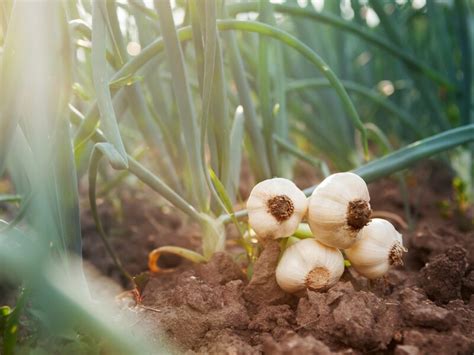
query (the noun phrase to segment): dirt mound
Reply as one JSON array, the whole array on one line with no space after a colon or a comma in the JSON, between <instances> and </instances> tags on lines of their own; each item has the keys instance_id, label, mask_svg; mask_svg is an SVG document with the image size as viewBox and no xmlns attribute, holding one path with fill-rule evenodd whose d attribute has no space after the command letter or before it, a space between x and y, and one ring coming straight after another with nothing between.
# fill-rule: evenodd
<instances>
[{"instance_id":1,"label":"dirt mound","mask_svg":"<svg viewBox=\"0 0 474 355\"><path fill-rule=\"evenodd\" d=\"M357 290L357 280L339 282L327 292L321 293L308 291L305 297L298 299L292 296L277 298L257 294L255 283L243 281L237 265L231 266L231 257L224 254L218 254L207 264L189 268L185 271L176 271L176 277L167 276L169 284L164 288L159 276L153 277L144 293L144 305L151 310L146 311L147 323L153 322L184 350L199 353L249 354L254 353L279 354L318 354L362 352L428 353L433 354L451 353L468 354L474 350L473 332L474 328L474 308L472 304L465 304L460 298L460 294L448 303L438 305L428 298L422 286L423 282L407 287L412 281L409 277L400 283L385 290L388 295L382 296L367 290ZM274 281L268 268L263 267L263 276L256 273L260 290L272 290ZM455 248L436 258L427 268L438 260L447 260L463 249ZM270 246L262 255L263 259L272 259L278 248ZM222 270L218 280L206 273L211 270ZM392 270L388 278L396 279L400 270ZM460 280L465 269L452 269L452 275L456 271Z\"/></svg>"},{"instance_id":2,"label":"dirt mound","mask_svg":"<svg viewBox=\"0 0 474 355\"><path fill-rule=\"evenodd\" d=\"M274 273L280 252L278 243L268 244L253 267L253 277L249 281L243 271L243 265L235 262L237 254L217 253L208 264L194 265L173 258L160 260L168 267L177 267L173 271L152 276L143 294L143 304L139 306L142 321L156 338L166 337L177 346L177 352L192 354L356 354L366 353L387 354L473 354L474 348L474 232L460 232L455 220L442 217L439 201L453 200L449 174L438 166L428 163L407 179L410 191L409 206L418 226L412 231L407 230L396 220L392 221L403 234L404 242L409 250L405 258L405 266L392 269L383 279L371 281L359 276L349 268L337 284L325 293L309 292L300 298L284 293L277 285ZM134 196L134 202L130 204L130 195L124 206L124 220L118 224L111 220L113 213L106 203L100 207L105 223L116 227L108 229L112 243L129 271L136 273L146 270L147 253L159 245L173 244L196 249L199 241L198 229L176 218L158 205L150 205L145 196ZM399 216L405 216L402 195L396 180L387 179L370 185L371 203L376 210ZM85 255L107 274L120 278L111 261L96 238L95 227L85 224ZM310 185L301 181L301 187Z\"/></svg>"}]
</instances>

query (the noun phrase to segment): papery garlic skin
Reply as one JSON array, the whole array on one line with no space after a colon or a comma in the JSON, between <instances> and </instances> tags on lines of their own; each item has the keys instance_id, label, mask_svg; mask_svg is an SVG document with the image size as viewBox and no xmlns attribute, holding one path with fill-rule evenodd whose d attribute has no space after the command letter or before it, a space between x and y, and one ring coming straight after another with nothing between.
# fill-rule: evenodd
<instances>
[{"instance_id":1,"label":"papery garlic skin","mask_svg":"<svg viewBox=\"0 0 474 355\"><path fill-rule=\"evenodd\" d=\"M261 182L254 186L247 202L247 207L250 225L261 240L274 239L286 237L294 233L307 211L308 201L305 195L292 181L282 178L272 178Z\"/></svg>"},{"instance_id":2,"label":"papery garlic skin","mask_svg":"<svg viewBox=\"0 0 474 355\"><path fill-rule=\"evenodd\" d=\"M407 251L403 246L402 236L391 223L383 219L375 218L360 231L358 241L349 248L344 251L354 269L362 275L370 279L378 278L382 276L387 272L391 265L399 265L403 263L402 259L403 253Z\"/></svg>"},{"instance_id":3,"label":"papery garlic skin","mask_svg":"<svg viewBox=\"0 0 474 355\"><path fill-rule=\"evenodd\" d=\"M344 259L341 252L337 249L326 246L312 238L304 239L292 245L284 251L276 270L276 279L279 286L285 291L289 293L297 293L307 289L318 291L326 290L337 282L340 278L344 271Z\"/></svg>"},{"instance_id":4,"label":"papery garlic skin","mask_svg":"<svg viewBox=\"0 0 474 355\"><path fill-rule=\"evenodd\" d=\"M309 199L308 214L308 222L312 231L315 236L321 243L337 248L344 249L349 247L356 242L359 231L363 227L370 221L371 211L369 202L370 198L367 186L364 180L357 175L349 172L332 174L322 181L316 188Z\"/></svg>"}]
</instances>

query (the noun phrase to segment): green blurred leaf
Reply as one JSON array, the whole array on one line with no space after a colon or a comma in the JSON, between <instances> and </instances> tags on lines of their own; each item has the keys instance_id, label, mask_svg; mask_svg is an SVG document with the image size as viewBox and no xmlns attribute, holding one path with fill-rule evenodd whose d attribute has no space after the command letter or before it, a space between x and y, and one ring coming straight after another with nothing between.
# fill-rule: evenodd
<instances>
[{"instance_id":1,"label":"green blurred leaf","mask_svg":"<svg viewBox=\"0 0 474 355\"><path fill-rule=\"evenodd\" d=\"M22 198L22 196L21 195L5 194L0 194L0 203L8 203L21 202Z\"/></svg>"},{"instance_id":2,"label":"green blurred leaf","mask_svg":"<svg viewBox=\"0 0 474 355\"><path fill-rule=\"evenodd\" d=\"M231 149L230 154L230 172L231 179L229 185L225 190L228 191L229 197L231 201L235 202L235 198L239 188L240 176L242 161L242 150L244 138L244 133L245 119L242 106L239 106L236 110L231 130L230 137L230 145Z\"/></svg>"},{"instance_id":3,"label":"green blurred leaf","mask_svg":"<svg viewBox=\"0 0 474 355\"><path fill-rule=\"evenodd\" d=\"M100 160L103 155L114 169L123 169L123 160L121 155L111 143L96 143L92 152L89 167L89 200L91 211L96 227L107 251L113 260L116 266L129 281L133 284L133 279L126 269L123 266L121 261L110 244L106 233L103 227L98 211L96 200L96 187L98 168Z\"/></svg>"},{"instance_id":4,"label":"green blurred leaf","mask_svg":"<svg viewBox=\"0 0 474 355\"><path fill-rule=\"evenodd\" d=\"M130 75L130 76L117 79L110 82L109 87L112 89L119 89L125 86L129 86L135 84L133 83L142 82L143 80L143 76L136 76Z\"/></svg>"},{"instance_id":5,"label":"green blurred leaf","mask_svg":"<svg viewBox=\"0 0 474 355\"><path fill-rule=\"evenodd\" d=\"M154 2L158 12L168 64L173 77L172 85L175 96L181 128L186 146L186 157L188 164L188 169L187 173L193 187L188 189L195 197L196 203L200 210L204 211L208 209L208 201L207 184L202 167L203 165L201 154L200 145L199 127L196 112L191 95L188 76L184 62L183 54L174 23L171 6L168 0L158 0Z\"/></svg>"},{"instance_id":6,"label":"green blurred leaf","mask_svg":"<svg viewBox=\"0 0 474 355\"><path fill-rule=\"evenodd\" d=\"M20 324L19 323L20 317L24 311L27 302L30 296L30 290L21 289L17 302L14 309L11 312L6 319L4 326L3 335L3 351L4 355L13 355L15 351L15 348L17 341Z\"/></svg>"},{"instance_id":7,"label":"green blurred leaf","mask_svg":"<svg viewBox=\"0 0 474 355\"><path fill-rule=\"evenodd\" d=\"M209 169L209 171L210 177L215 188L221 201L222 201L225 207L227 213L232 214L233 212L233 207L232 202L223 184L212 169Z\"/></svg>"},{"instance_id":8,"label":"green blurred leaf","mask_svg":"<svg viewBox=\"0 0 474 355\"><path fill-rule=\"evenodd\" d=\"M127 156L120 133L112 102L109 86L109 79L107 74L106 47L106 24L99 0L93 3L93 26L94 30L92 34L92 62L93 80L96 92L97 100L104 132L107 137L109 142L113 145L120 158L116 157L114 161L118 166L124 169L128 167Z\"/></svg>"}]
</instances>

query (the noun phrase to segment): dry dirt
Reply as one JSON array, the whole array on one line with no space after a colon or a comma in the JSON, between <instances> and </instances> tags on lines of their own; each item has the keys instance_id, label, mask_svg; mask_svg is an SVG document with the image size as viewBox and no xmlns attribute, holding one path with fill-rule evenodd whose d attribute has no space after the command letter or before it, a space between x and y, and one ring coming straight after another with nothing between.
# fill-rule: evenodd
<instances>
[{"instance_id":1,"label":"dry dirt","mask_svg":"<svg viewBox=\"0 0 474 355\"><path fill-rule=\"evenodd\" d=\"M154 327L160 336L164 332L177 347L178 352L222 354L360 354L364 353L385 354L473 354L474 347L474 232L459 231L459 218L440 207L443 201L453 201L450 174L441 164L425 163L407 178L412 213L417 223L412 231L393 221L404 236L404 242L409 250L405 257L405 266L390 270L384 279L369 282L349 268L338 283L325 293L309 292L301 298L285 294L276 284L274 271L279 253L278 243L268 245L255 264L253 278L248 280L234 254L218 253L208 264L192 265L172 258L163 260L165 266L176 267L173 271L152 276L143 293L143 322ZM192 226L148 203L145 196L132 205L124 204L124 220L123 224L111 223L120 233L111 239L127 269L136 274L146 270L146 257L149 250L160 245L172 244L195 248L199 242L199 232ZM371 203L375 211L389 212L403 217L403 200L396 180L386 179L370 185ZM120 279L105 251L99 243L92 223L85 219L85 246L84 255L110 276ZM107 208L101 212L107 216Z\"/></svg>"},{"instance_id":2,"label":"dry dirt","mask_svg":"<svg viewBox=\"0 0 474 355\"><path fill-rule=\"evenodd\" d=\"M152 276L144 291L140 315L152 333L161 338L164 333L176 347L178 353L197 354L395 354L474 354L474 231L460 231L465 224L456 213L441 207L444 201L454 201L450 175L444 166L426 162L407 177L410 205L417 226L412 230L403 228L403 223L392 220L402 234L409 251L405 256L405 266L390 270L384 279L369 282L349 268L337 284L325 293L310 292L300 298L286 294L276 284L274 273L280 247L275 243L267 246L255 264L252 280L247 279L241 257L235 251L235 241L229 241L229 252L216 254L208 264L194 265L168 255L159 260L162 266L173 270ZM177 245L195 249L199 248L199 229L157 202L150 202L150 193L124 189L120 194L121 205L112 209L110 199L100 205L100 212L114 248L131 274L138 274L147 270L147 252L161 245ZM83 216L84 256L105 274L120 282L126 289L131 287L116 269L101 243L92 220L85 206ZM377 212L390 213L403 217L403 201L396 179L385 179L370 186L372 208ZM295 181L303 188L316 181L303 170ZM249 189L245 186L241 189L244 198Z\"/></svg>"}]
</instances>

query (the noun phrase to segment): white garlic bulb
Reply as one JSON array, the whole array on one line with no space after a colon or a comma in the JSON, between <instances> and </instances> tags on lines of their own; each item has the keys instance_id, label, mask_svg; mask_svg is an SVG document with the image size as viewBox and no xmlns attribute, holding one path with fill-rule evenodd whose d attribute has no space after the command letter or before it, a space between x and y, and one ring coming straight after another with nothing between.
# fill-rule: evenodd
<instances>
[{"instance_id":1,"label":"white garlic bulb","mask_svg":"<svg viewBox=\"0 0 474 355\"><path fill-rule=\"evenodd\" d=\"M349 172L344 173L338 173L331 175L325 179L318 185L309 199L308 214L308 222L313 233L318 240L322 243L332 247L344 249L349 247L356 241L358 233L370 220L371 213L369 192L365 181L357 175Z\"/></svg>"},{"instance_id":2,"label":"white garlic bulb","mask_svg":"<svg viewBox=\"0 0 474 355\"><path fill-rule=\"evenodd\" d=\"M364 276L370 279L374 279L383 276L388 270L391 265L399 265L403 263L402 259L403 253L407 250L403 247L402 236L396 230L392 224L384 219L375 218L359 232L359 238L357 242L349 248L344 251L354 269Z\"/></svg>"},{"instance_id":3,"label":"white garlic bulb","mask_svg":"<svg viewBox=\"0 0 474 355\"><path fill-rule=\"evenodd\" d=\"M336 283L344 272L344 259L341 252L337 249L326 246L312 238L310 239L304 239L292 245L284 251L276 270L276 279L279 286L285 291L291 293L297 293L307 289L318 291L327 289Z\"/></svg>"},{"instance_id":4,"label":"white garlic bulb","mask_svg":"<svg viewBox=\"0 0 474 355\"><path fill-rule=\"evenodd\" d=\"M261 182L254 186L247 202L247 207L249 219L249 223L260 239L275 239L289 236L294 233L302 219L306 213L308 203L307 198L304 194L292 181L282 178L272 178Z\"/></svg>"}]
</instances>

